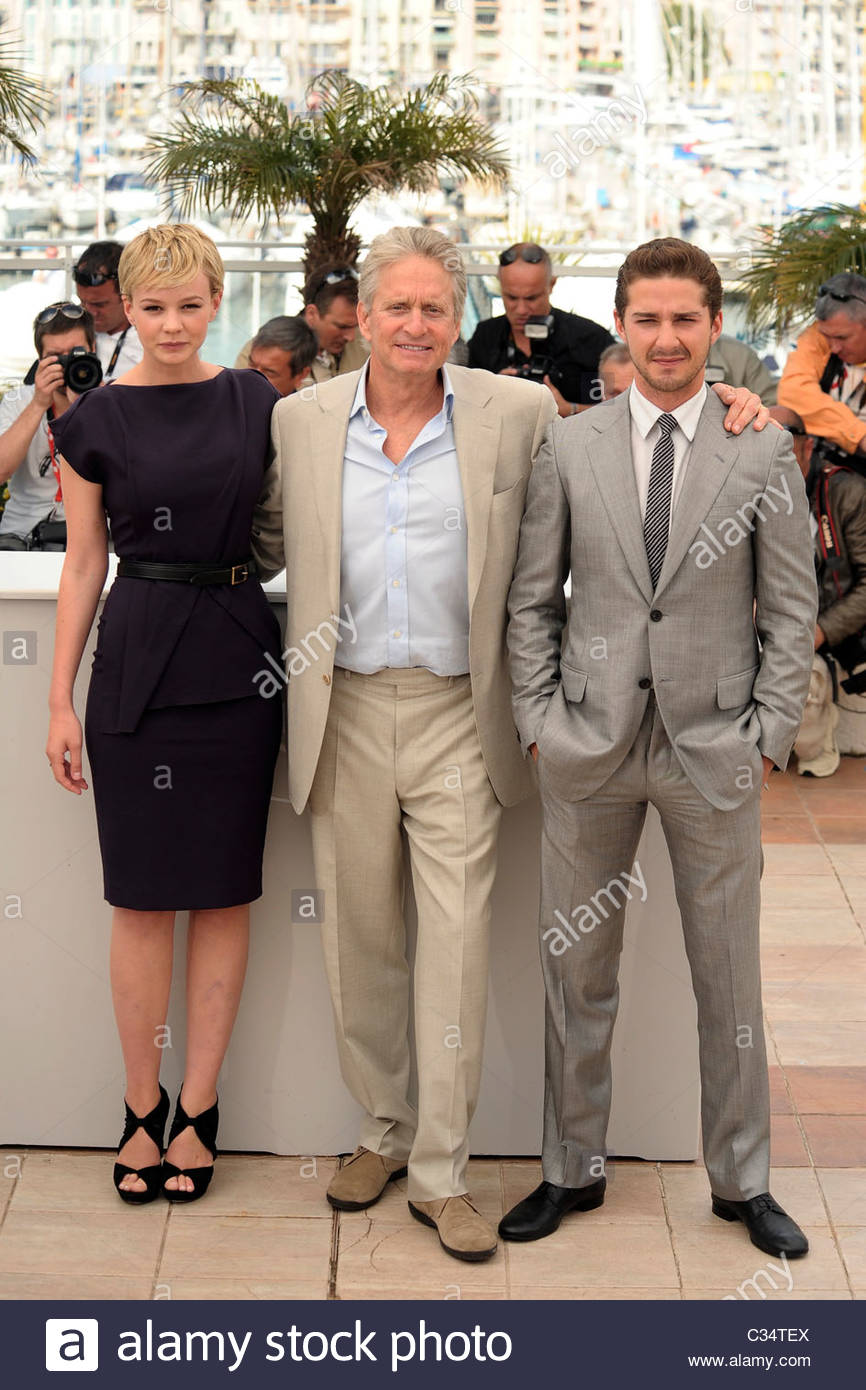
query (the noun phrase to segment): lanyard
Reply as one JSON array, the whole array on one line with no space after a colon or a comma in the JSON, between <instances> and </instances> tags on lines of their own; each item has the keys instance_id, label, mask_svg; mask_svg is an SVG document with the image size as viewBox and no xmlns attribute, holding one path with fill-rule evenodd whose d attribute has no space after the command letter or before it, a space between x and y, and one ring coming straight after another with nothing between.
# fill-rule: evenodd
<instances>
[{"instance_id":1,"label":"lanyard","mask_svg":"<svg viewBox=\"0 0 866 1390\"><path fill-rule=\"evenodd\" d=\"M115 346L107 368L105 374L106 379L111 376L117 363L117 361L122 350L124 342L129 330L129 324L121 334Z\"/></svg>"},{"instance_id":2,"label":"lanyard","mask_svg":"<svg viewBox=\"0 0 866 1390\"><path fill-rule=\"evenodd\" d=\"M834 583L839 598L843 598L850 584L843 588L838 574L843 558L830 505L829 490L830 479L838 473L852 471L841 467L830 467L821 469L814 504L814 510L818 523L818 536L819 546L827 571Z\"/></svg>"},{"instance_id":3,"label":"lanyard","mask_svg":"<svg viewBox=\"0 0 866 1390\"><path fill-rule=\"evenodd\" d=\"M838 399L856 414L861 412L866 401L866 378L852 388L847 397L843 397L844 386L849 376L847 367L843 366L841 373L837 376L833 384L838 389Z\"/></svg>"},{"instance_id":4,"label":"lanyard","mask_svg":"<svg viewBox=\"0 0 866 1390\"><path fill-rule=\"evenodd\" d=\"M53 432L46 416L46 428L49 447L51 465L57 484L57 490L54 501L59 504L62 500L61 481L60 470L56 458L55 442Z\"/></svg>"}]
</instances>

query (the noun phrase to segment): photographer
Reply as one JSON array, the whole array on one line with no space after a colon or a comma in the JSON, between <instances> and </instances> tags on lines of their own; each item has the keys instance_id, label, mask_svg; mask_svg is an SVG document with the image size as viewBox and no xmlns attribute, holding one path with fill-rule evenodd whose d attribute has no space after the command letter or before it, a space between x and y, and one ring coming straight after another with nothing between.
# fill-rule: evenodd
<instances>
[{"instance_id":1,"label":"photographer","mask_svg":"<svg viewBox=\"0 0 866 1390\"><path fill-rule=\"evenodd\" d=\"M358 273L353 267L323 264L310 274L303 287L303 307L300 317L313 332L317 344L309 374L316 384L363 367L369 354L368 344L358 335ZM234 364L236 369L252 366L251 356L254 340L250 340L240 349Z\"/></svg>"},{"instance_id":2,"label":"photographer","mask_svg":"<svg viewBox=\"0 0 866 1390\"><path fill-rule=\"evenodd\" d=\"M802 418L794 411L779 405L771 409L771 416L791 433L793 449L808 489L820 605L814 638L816 652L811 685L803 723L795 746L800 774L823 777L831 775L839 766L840 754L836 733L840 713L833 700L834 686L831 664L839 662L839 679L848 693L858 693L859 676L848 686L849 674L866 662L866 482L849 468L813 461L815 439L807 434Z\"/></svg>"},{"instance_id":3,"label":"photographer","mask_svg":"<svg viewBox=\"0 0 866 1390\"><path fill-rule=\"evenodd\" d=\"M309 377L310 370L317 353L317 342L315 334L302 316L278 316L264 323L250 345L248 357L249 367L264 375L283 397L295 393Z\"/></svg>"},{"instance_id":4,"label":"photographer","mask_svg":"<svg viewBox=\"0 0 866 1390\"><path fill-rule=\"evenodd\" d=\"M304 307L302 316L317 336L318 353L312 365L311 374L315 382L319 383L365 366L369 352L368 345L358 332L358 273L353 267L322 264L308 277L303 290Z\"/></svg>"},{"instance_id":5,"label":"photographer","mask_svg":"<svg viewBox=\"0 0 866 1390\"><path fill-rule=\"evenodd\" d=\"M551 306L549 296L555 282L550 254L535 243L520 242L500 253L498 274L505 313L479 323L469 343L469 366L503 374L526 376L544 383L551 390L560 416L568 416L599 401L598 368L600 353L614 341L610 333L593 321ZM530 324L527 334L527 320L547 319L547 324ZM542 337L532 335L546 329Z\"/></svg>"},{"instance_id":6,"label":"photographer","mask_svg":"<svg viewBox=\"0 0 866 1390\"><path fill-rule=\"evenodd\" d=\"M848 464L861 471L866 463L866 287L866 279L852 272L843 272L830 278L819 289L815 309L816 320L798 339L796 348L788 357L778 387L778 403L798 413L807 432L852 457ZM825 444L822 449L826 458L828 452Z\"/></svg>"},{"instance_id":7,"label":"photographer","mask_svg":"<svg viewBox=\"0 0 866 1390\"><path fill-rule=\"evenodd\" d=\"M51 422L64 413L78 396L68 385L68 368L57 356L78 349L91 355L95 349L94 320L81 305L67 302L50 305L38 314L34 323L34 338L38 360L24 384L7 392L0 403L0 485L8 480L10 494L0 521L0 550L65 550L66 532Z\"/></svg>"},{"instance_id":8,"label":"photographer","mask_svg":"<svg viewBox=\"0 0 866 1390\"><path fill-rule=\"evenodd\" d=\"M80 302L92 317L96 335L95 350L102 365L106 382L119 377L142 360L142 347L135 328L128 321L119 292L117 274L122 245L114 241L93 242L82 254L73 269L73 277Z\"/></svg>"}]
</instances>

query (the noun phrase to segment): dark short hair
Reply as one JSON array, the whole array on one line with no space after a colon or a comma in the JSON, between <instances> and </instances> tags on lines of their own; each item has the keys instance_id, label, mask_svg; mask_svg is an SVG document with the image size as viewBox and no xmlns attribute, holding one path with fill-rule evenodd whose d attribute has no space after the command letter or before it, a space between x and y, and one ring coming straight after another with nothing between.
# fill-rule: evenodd
<instances>
[{"instance_id":1,"label":"dark short hair","mask_svg":"<svg viewBox=\"0 0 866 1390\"><path fill-rule=\"evenodd\" d=\"M290 316L282 315L270 319L261 327L250 345L250 352L260 348L277 348L289 354L294 374L311 366L317 354L318 344L315 333L302 316Z\"/></svg>"},{"instance_id":2,"label":"dark short hair","mask_svg":"<svg viewBox=\"0 0 866 1390\"><path fill-rule=\"evenodd\" d=\"M303 288L303 300L305 307L313 305L321 315L327 313L336 298L346 298L354 304L358 303L358 283L357 272L335 280L331 279L342 271L355 270L344 263L331 262L319 265L308 277Z\"/></svg>"},{"instance_id":3,"label":"dark short hair","mask_svg":"<svg viewBox=\"0 0 866 1390\"><path fill-rule=\"evenodd\" d=\"M618 272L615 295L615 308L622 319L628 303L629 287L635 280L668 276L694 280L704 289L704 300L712 320L722 309L722 283L716 266L703 250L679 238L665 237L646 242L629 253Z\"/></svg>"},{"instance_id":4,"label":"dark short hair","mask_svg":"<svg viewBox=\"0 0 866 1390\"><path fill-rule=\"evenodd\" d=\"M84 331L88 346L92 352L95 348L95 331L93 318L87 310L82 309L82 313L78 316L71 318L60 312L50 321L44 324L39 322L39 315L34 321L33 329L34 335L34 343L38 357L42 357L42 348L45 337L68 332L79 328Z\"/></svg>"},{"instance_id":5,"label":"dark short hair","mask_svg":"<svg viewBox=\"0 0 866 1390\"><path fill-rule=\"evenodd\" d=\"M808 435L804 422L799 413L788 407L777 405L770 407L769 416L795 437L802 437Z\"/></svg>"},{"instance_id":6,"label":"dark short hair","mask_svg":"<svg viewBox=\"0 0 866 1390\"><path fill-rule=\"evenodd\" d=\"M73 279L79 270L87 275L103 274L112 277L117 277L119 260L124 248L119 242L106 240L91 243L79 257L73 268Z\"/></svg>"}]
</instances>

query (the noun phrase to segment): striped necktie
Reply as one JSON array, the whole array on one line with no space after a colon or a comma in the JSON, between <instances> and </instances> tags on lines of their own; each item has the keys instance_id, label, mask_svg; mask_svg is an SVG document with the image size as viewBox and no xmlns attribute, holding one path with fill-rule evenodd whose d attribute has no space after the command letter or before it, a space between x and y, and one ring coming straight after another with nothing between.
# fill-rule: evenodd
<instances>
[{"instance_id":1,"label":"striped necktie","mask_svg":"<svg viewBox=\"0 0 866 1390\"><path fill-rule=\"evenodd\" d=\"M668 541L675 454L672 432L677 426L675 415L663 412L658 418L660 433L652 457L644 522L644 536L653 590L655 590L663 564Z\"/></svg>"}]
</instances>

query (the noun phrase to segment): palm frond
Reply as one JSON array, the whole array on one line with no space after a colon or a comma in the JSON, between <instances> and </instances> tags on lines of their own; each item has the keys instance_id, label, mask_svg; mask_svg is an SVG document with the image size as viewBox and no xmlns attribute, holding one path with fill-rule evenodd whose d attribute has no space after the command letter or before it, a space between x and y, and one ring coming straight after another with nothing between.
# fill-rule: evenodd
<instances>
[{"instance_id":1,"label":"palm frond","mask_svg":"<svg viewBox=\"0 0 866 1390\"><path fill-rule=\"evenodd\" d=\"M310 141L296 123L286 120L285 107L265 93L233 92L207 92L208 101L216 101L216 110L200 106L201 115L182 110L169 134L153 136L150 143L151 158L147 168L147 175L165 186L170 199L185 217L201 206L210 211L223 204L230 205L238 217L281 215L291 203L306 199L310 186Z\"/></svg>"},{"instance_id":2,"label":"palm frond","mask_svg":"<svg viewBox=\"0 0 866 1390\"><path fill-rule=\"evenodd\" d=\"M18 42L9 35L0 37L0 145L9 144L29 165L35 162L36 154L25 138L25 130L36 132L50 110L52 98L47 89L36 79L16 65L23 55Z\"/></svg>"},{"instance_id":3,"label":"palm frond","mask_svg":"<svg viewBox=\"0 0 866 1390\"><path fill-rule=\"evenodd\" d=\"M740 286L748 296L747 321L755 330L770 329L783 333L811 316L818 289L825 279L848 269L866 276L866 212L857 207L840 204L827 204L796 215L777 231L767 227L759 228L759 237L750 253L751 263L740 275Z\"/></svg>"},{"instance_id":4,"label":"palm frond","mask_svg":"<svg viewBox=\"0 0 866 1390\"><path fill-rule=\"evenodd\" d=\"M37 160L37 155L35 150L22 136L20 127L16 124L0 117L0 149L7 145L11 147L26 165L34 165Z\"/></svg>"},{"instance_id":5,"label":"palm frond","mask_svg":"<svg viewBox=\"0 0 866 1390\"><path fill-rule=\"evenodd\" d=\"M325 71L313 79L307 91L308 111L291 113L283 102L248 80L194 82L184 86L181 112L168 132L151 138L148 176L162 182L184 216L200 206L230 205L238 216L280 216L292 205L306 204L323 239L336 242L345 237L352 212L370 191L427 191L441 175L503 184L509 171L505 151L478 117L474 78L438 75L416 91L395 93L387 87L370 88L341 72Z\"/></svg>"}]
</instances>

